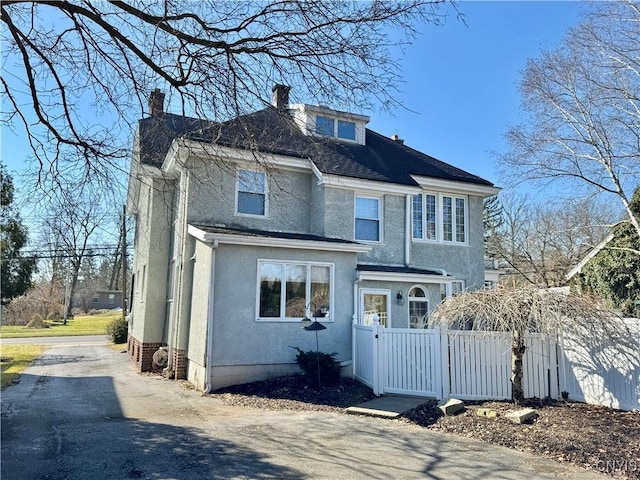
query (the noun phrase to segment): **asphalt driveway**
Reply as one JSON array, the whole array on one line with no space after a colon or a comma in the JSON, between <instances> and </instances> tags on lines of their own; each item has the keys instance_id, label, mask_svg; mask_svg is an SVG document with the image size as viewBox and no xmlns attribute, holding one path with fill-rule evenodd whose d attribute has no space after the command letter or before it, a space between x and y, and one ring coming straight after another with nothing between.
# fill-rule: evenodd
<instances>
[{"instance_id":1,"label":"asphalt driveway","mask_svg":"<svg viewBox=\"0 0 640 480\"><path fill-rule=\"evenodd\" d=\"M498 479L544 478L583 479L610 478L529 455L467 439L439 434L395 421L322 412L280 412L228 407L181 384L153 376L135 374L126 355L98 345L60 345L49 348L41 358L25 372L20 383L5 390L2 395L1 476L3 480L122 479L223 479L240 478L263 479L275 478L352 479L367 478Z\"/></svg>"}]
</instances>

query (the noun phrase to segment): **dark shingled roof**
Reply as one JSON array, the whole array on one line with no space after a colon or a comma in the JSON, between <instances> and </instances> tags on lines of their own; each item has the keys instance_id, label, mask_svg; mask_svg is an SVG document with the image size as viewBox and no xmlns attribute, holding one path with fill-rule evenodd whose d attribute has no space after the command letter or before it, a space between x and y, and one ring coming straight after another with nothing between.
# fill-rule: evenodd
<instances>
[{"instance_id":1,"label":"dark shingled roof","mask_svg":"<svg viewBox=\"0 0 640 480\"><path fill-rule=\"evenodd\" d=\"M367 264L358 264L356 268L357 271L381 272L388 273L412 274L425 275L430 275L445 276L442 272L438 270L426 269L402 266L369 265Z\"/></svg>"},{"instance_id":2,"label":"dark shingled roof","mask_svg":"<svg viewBox=\"0 0 640 480\"><path fill-rule=\"evenodd\" d=\"M271 107L221 123L210 122L166 113L158 117L151 117L139 121L139 133L142 163L157 166L161 165L173 139L181 136L186 138L222 146L244 149L253 149L266 153L279 154L301 158L310 158L322 174L328 174L412 186L418 185L409 175L415 175L487 186L493 186L490 182L404 145L370 130L366 130L366 144L362 145L330 138L304 135L289 115Z\"/></svg>"},{"instance_id":3,"label":"dark shingled roof","mask_svg":"<svg viewBox=\"0 0 640 480\"><path fill-rule=\"evenodd\" d=\"M270 231L247 228L236 225L211 225L195 223L190 223L195 227L208 233L234 235L249 237L278 238L282 239L312 241L317 241L343 244L360 245L356 242L342 239L303 233L299 233L275 231Z\"/></svg>"}]
</instances>

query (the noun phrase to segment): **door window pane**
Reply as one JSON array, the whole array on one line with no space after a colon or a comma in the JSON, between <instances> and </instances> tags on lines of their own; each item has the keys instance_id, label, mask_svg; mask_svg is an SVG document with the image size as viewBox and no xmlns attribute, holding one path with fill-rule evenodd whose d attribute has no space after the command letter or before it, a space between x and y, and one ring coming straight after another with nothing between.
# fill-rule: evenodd
<instances>
[{"instance_id":1,"label":"door window pane","mask_svg":"<svg viewBox=\"0 0 640 480\"><path fill-rule=\"evenodd\" d=\"M380 325L386 326L388 317L387 306L387 294L364 294L363 296L364 304L363 319L364 325L372 325L373 323L374 315L378 315Z\"/></svg>"}]
</instances>

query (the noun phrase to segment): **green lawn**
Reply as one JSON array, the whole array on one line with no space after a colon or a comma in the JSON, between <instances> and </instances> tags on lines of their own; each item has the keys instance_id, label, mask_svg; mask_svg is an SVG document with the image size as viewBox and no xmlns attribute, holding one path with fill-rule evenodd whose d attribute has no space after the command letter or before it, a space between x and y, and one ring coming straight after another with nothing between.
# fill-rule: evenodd
<instances>
[{"instance_id":1,"label":"green lawn","mask_svg":"<svg viewBox=\"0 0 640 480\"><path fill-rule=\"evenodd\" d=\"M7 338L41 337L56 336L96 335L106 334L106 326L114 319L122 315L122 312L109 312L101 314L88 316L77 316L72 319L68 320L66 326L59 322L44 321L49 324L51 328L38 329L27 328L23 326L0 326L0 338Z\"/></svg>"},{"instance_id":2,"label":"green lawn","mask_svg":"<svg viewBox=\"0 0 640 480\"><path fill-rule=\"evenodd\" d=\"M41 345L4 345L0 347L0 389L3 389L16 381L24 369L34 360L42 354L46 347Z\"/></svg>"}]
</instances>

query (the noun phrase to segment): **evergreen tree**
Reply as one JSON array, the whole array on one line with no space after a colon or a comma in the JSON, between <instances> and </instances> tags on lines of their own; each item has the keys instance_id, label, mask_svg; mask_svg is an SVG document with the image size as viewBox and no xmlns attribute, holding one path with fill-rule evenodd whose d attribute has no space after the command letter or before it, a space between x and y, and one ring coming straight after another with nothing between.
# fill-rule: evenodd
<instances>
[{"instance_id":1,"label":"evergreen tree","mask_svg":"<svg viewBox=\"0 0 640 480\"><path fill-rule=\"evenodd\" d=\"M620 309L626 315L638 315L640 311L640 238L630 222L623 222L614 227L612 240L583 267L579 280L579 285L583 288L602 297L611 307ZM640 186L635 191L631 203L631 208L636 218L640 218Z\"/></svg>"},{"instance_id":2,"label":"evergreen tree","mask_svg":"<svg viewBox=\"0 0 640 480\"><path fill-rule=\"evenodd\" d=\"M28 239L28 231L17 214L13 211L14 189L12 177L8 175L4 166L0 164L0 198L1 212L0 235L1 281L1 292L0 296L2 304L8 304L12 298L22 295L32 287L31 278L36 269L36 258L26 257L20 251L26 246Z\"/></svg>"}]
</instances>

